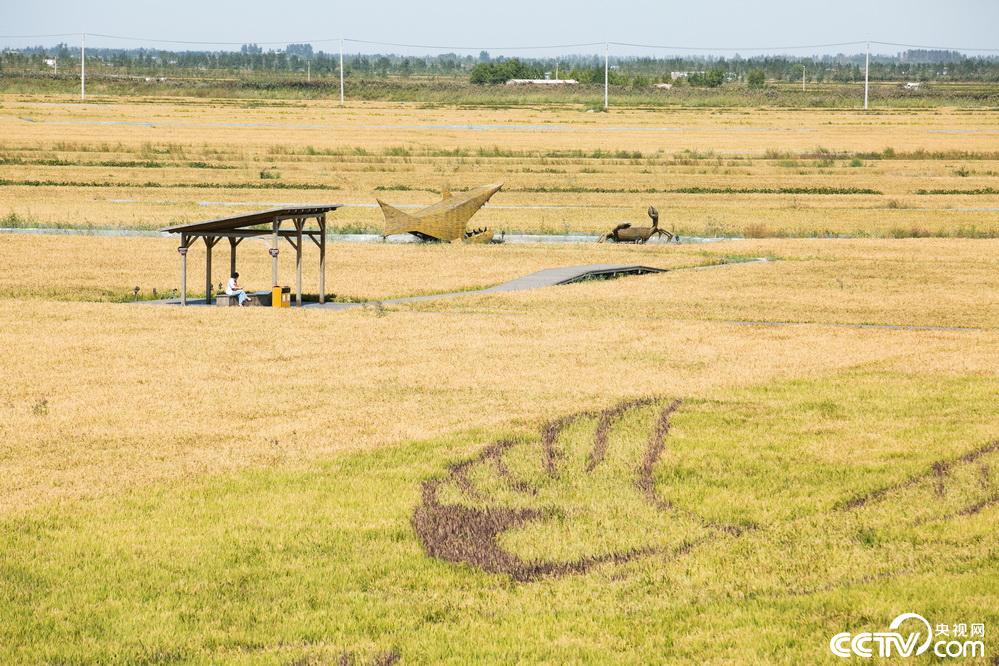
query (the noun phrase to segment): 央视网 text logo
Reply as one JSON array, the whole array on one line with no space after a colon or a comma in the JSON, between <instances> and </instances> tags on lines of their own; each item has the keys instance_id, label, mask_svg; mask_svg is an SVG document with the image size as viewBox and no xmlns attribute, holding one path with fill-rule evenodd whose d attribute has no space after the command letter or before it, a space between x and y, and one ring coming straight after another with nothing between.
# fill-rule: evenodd
<instances>
[{"instance_id":1,"label":"\u592e\u89c6\u7f51 text logo","mask_svg":"<svg viewBox=\"0 0 999 666\"><path fill-rule=\"evenodd\" d=\"M834 655L842 657L859 656L865 658L876 657L908 657L921 655L931 650L938 658L985 657L985 628L983 623L938 624L935 629L926 618L916 613L908 612L897 616L890 624L887 631L853 633L844 631L833 636L828 645Z\"/></svg>"}]
</instances>

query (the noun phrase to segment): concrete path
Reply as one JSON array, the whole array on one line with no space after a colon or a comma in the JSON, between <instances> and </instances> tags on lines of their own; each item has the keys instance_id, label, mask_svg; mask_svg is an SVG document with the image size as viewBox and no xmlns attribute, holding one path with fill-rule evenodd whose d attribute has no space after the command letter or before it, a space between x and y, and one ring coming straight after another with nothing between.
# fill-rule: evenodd
<instances>
[{"instance_id":1,"label":"concrete path","mask_svg":"<svg viewBox=\"0 0 999 666\"><path fill-rule=\"evenodd\" d=\"M618 274L629 274L636 275L665 272L664 269L635 265L593 264L546 269L491 287L484 289L391 299L376 301L384 304L398 304L427 301L473 295L510 292L527 290L572 283L583 279ZM305 307L341 310L359 307L363 307L364 303L343 303L333 302L322 304L314 303L306 304Z\"/></svg>"},{"instance_id":2,"label":"concrete path","mask_svg":"<svg viewBox=\"0 0 999 666\"><path fill-rule=\"evenodd\" d=\"M743 261L668 269L639 265L603 264L582 265L545 269L489 288L418 296L369 301L365 303L351 302L306 303L303 307L338 311L362 307L379 303L383 305L420 302L483 294L514 292L567 284L589 279L597 279L625 275L638 275L686 270L703 270L749 263L768 262L767 258L758 258ZM153 301L138 301L139 303L180 305L178 298ZM205 305L205 298L188 298L188 305Z\"/></svg>"}]
</instances>

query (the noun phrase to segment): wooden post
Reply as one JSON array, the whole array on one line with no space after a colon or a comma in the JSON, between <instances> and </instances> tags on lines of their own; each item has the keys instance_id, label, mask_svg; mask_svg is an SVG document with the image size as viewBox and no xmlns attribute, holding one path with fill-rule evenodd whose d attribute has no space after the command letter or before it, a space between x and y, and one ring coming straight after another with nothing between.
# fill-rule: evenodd
<instances>
[{"instance_id":1,"label":"wooden post","mask_svg":"<svg viewBox=\"0 0 999 666\"><path fill-rule=\"evenodd\" d=\"M236 250L238 243L238 239L234 237L229 237L230 249L230 278L236 271Z\"/></svg>"},{"instance_id":2,"label":"wooden post","mask_svg":"<svg viewBox=\"0 0 999 666\"><path fill-rule=\"evenodd\" d=\"M205 285L205 305L211 305L212 287L212 250L216 240L216 237L206 236L204 238L206 249L206 262Z\"/></svg>"},{"instance_id":3,"label":"wooden post","mask_svg":"<svg viewBox=\"0 0 999 666\"><path fill-rule=\"evenodd\" d=\"M297 306L303 306L302 293L302 258L303 252L302 239L303 241L302 232L305 221L305 218L298 218L295 220L296 234L296 294Z\"/></svg>"},{"instance_id":4,"label":"wooden post","mask_svg":"<svg viewBox=\"0 0 999 666\"><path fill-rule=\"evenodd\" d=\"M278 261L279 249L278 247L279 233L281 221L276 219L273 223L273 231L272 246L269 251L272 258L272 286L278 286Z\"/></svg>"},{"instance_id":5,"label":"wooden post","mask_svg":"<svg viewBox=\"0 0 999 666\"><path fill-rule=\"evenodd\" d=\"M326 255L326 220L325 213L317 218L320 230L320 241L319 245L320 257L319 290L319 304L325 303L325 277Z\"/></svg>"},{"instance_id":6,"label":"wooden post","mask_svg":"<svg viewBox=\"0 0 999 666\"><path fill-rule=\"evenodd\" d=\"M186 307L187 303L187 263L188 239L186 234L181 234L181 242L178 251L181 256L181 278L180 285L181 305Z\"/></svg>"}]
</instances>

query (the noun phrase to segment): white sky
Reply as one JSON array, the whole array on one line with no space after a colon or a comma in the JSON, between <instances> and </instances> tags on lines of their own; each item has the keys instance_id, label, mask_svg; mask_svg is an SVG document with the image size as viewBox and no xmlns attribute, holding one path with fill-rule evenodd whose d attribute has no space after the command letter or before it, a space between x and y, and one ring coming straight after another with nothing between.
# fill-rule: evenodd
<instances>
[{"instance_id":1,"label":"white sky","mask_svg":"<svg viewBox=\"0 0 999 666\"><path fill-rule=\"evenodd\" d=\"M140 41L123 41L89 36L88 45L118 47L148 46L176 50L214 47L158 44L149 39L225 42L281 42L268 48L282 48L285 42L311 41L317 50L336 51L336 42L320 43L315 40L344 37L368 40L490 49L494 56L504 52L500 46L570 44L608 41L697 47L712 52L711 47L738 48L743 56L757 53L748 47L783 46L871 40L935 46L996 49L999 54L999 0L840 0L836 3L801 0L715 0L707 2L658 2L639 0L592 2L500 0L378 1L308 0L292 2L249 0L173 0L152 2L141 0L0 0L0 46L50 45L62 41L76 45L78 37L14 39L6 36L85 32L140 37ZM347 52L431 53L440 51L347 44ZM809 56L814 53L861 52L863 46L780 51ZM599 47L523 52L532 55L601 51ZM615 48L616 54L657 54L674 53ZM874 52L894 53L904 48L875 45Z\"/></svg>"}]
</instances>

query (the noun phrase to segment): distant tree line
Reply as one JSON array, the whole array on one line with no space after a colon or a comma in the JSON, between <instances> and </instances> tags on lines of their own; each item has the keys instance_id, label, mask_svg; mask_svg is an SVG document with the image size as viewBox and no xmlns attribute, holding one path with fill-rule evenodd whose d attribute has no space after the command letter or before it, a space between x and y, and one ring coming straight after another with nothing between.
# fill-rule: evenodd
<instances>
[{"instance_id":1,"label":"distant tree line","mask_svg":"<svg viewBox=\"0 0 999 666\"><path fill-rule=\"evenodd\" d=\"M864 79L864 54L812 57L768 56L754 57L610 57L610 84L641 86L665 81L713 88L727 81L738 81L757 88L769 81L800 82L803 71L808 81L856 82ZM308 66L313 76L339 76L339 54L314 50L311 44L290 44L283 50L266 50L255 44L244 44L239 51L171 51L144 48L128 49L87 48L88 65L98 65L95 70L129 75L190 76L202 72L304 72ZM478 55L449 53L419 57L390 54L344 55L345 76L369 79L420 76L464 78L476 84L500 84L512 78L552 78L557 68L561 78L573 78L584 84L604 83L604 58L594 55L573 55L554 58L495 58L483 50ZM908 50L893 56L872 56L870 76L873 81L999 81L999 57L968 57L953 51L921 50ZM0 72L53 72L48 60L58 61L60 72L67 73L79 65L79 48L61 43L53 47L31 47L0 50Z\"/></svg>"}]
</instances>

